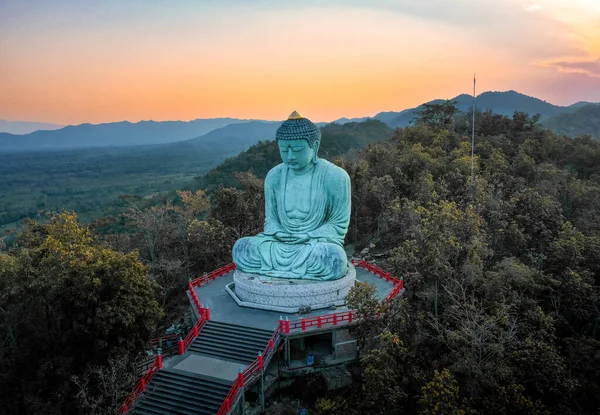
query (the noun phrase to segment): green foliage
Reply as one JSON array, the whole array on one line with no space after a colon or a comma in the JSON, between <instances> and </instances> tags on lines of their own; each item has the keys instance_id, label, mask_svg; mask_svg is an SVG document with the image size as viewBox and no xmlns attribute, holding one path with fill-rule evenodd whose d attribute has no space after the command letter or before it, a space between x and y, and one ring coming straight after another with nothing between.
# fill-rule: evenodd
<instances>
[{"instance_id":1,"label":"green foliage","mask_svg":"<svg viewBox=\"0 0 600 415\"><path fill-rule=\"evenodd\" d=\"M420 400L421 409L420 414L447 415L463 415L467 412L460 408L459 395L459 388L456 381L448 369L444 369L440 372L434 371L433 379L422 388L422 394Z\"/></svg>"},{"instance_id":2,"label":"green foliage","mask_svg":"<svg viewBox=\"0 0 600 415\"><path fill-rule=\"evenodd\" d=\"M383 327L380 313L383 311L384 305L376 296L376 288L373 284L358 282L350 290L346 299L346 303L349 309L354 310L360 318L355 334L361 348L368 348L371 344L376 336L380 333Z\"/></svg>"},{"instance_id":3,"label":"green foliage","mask_svg":"<svg viewBox=\"0 0 600 415\"><path fill-rule=\"evenodd\" d=\"M450 120L439 107L431 107L428 121L397 131L389 142L371 144L354 159L342 162L351 177L353 196L351 227L348 237L359 248L374 241L389 270L405 277L406 295L399 307L382 307L382 317L374 330L394 332L403 346L402 353L384 345L362 362L362 385L368 407L379 411L451 413L455 411L486 413L596 413L597 391L591 380L596 374L600 320L600 208L600 143L585 137L573 139L556 135L539 127L539 117L518 112L509 118L486 112L477 114L474 173L471 177L470 132L459 115ZM426 400L421 392L433 375L435 381ZM396 379L400 371L407 377L405 383ZM368 304L368 296L363 294L358 304ZM433 399L436 390L444 400Z\"/></svg>"},{"instance_id":4,"label":"green foliage","mask_svg":"<svg viewBox=\"0 0 600 415\"><path fill-rule=\"evenodd\" d=\"M572 137L584 135L589 135L600 140L600 104L588 104L570 113L556 115L544 121L543 125L558 134L564 134Z\"/></svg>"},{"instance_id":5,"label":"green foliage","mask_svg":"<svg viewBox=\"0 0 600 415\"><path fill-rule=\"evenodd\" d=\"M338 397L339 398L334 399L322 398L318 398L315 404L314 414L318 415L344 415L348 413L348 406L346 401Z\"/></svg>"},{"instance_id":6,"label":"green foliage","mask_svg":"<svg viewBox=\"0 0 600 415\"><path fill-rule=\"evenodd\" d=\"M453 100L448 100L441 103L427 103L422 105L421 109L416 112L417 118L417 123L422 123L427 126L438 129L451 127L454 116L458 114L459 110L457 106L457 102Z\"/></svg>"},{"instance_id":7,"label":"green foliage","mask_svg":"<svg viewBox=\"0 0 600 415\"><path fill-rule=\"evenodd\" d=\"M361 361L363 369L363 404L368 408L375 408L378 414L393 414L398 413L398 409L409 399L406 389L411 380L405 370L399 370L407 362L408 351L403 343L397 335L387 332L381 335L381 347L370 351Z\"/></svg>"},{"instance_id":8,"label":"green foliage","mask_svg":"<svg viewBox=\"0 0 600 415\"><path fill-rule=\"evenodd\" d=\"M88 365L105 364L110 357L133 357L145 346L160 316L160 310L154 295L154 289L147 277L148 269L139 261L136 253L123 254L94 243L89 229L81 225L73 213L50 215L46 224L32 222L19 239L19 247L0 255L0 304L1 370L4 375L0 380L1 397L4 408L20 408L29 413L72 413L74 403L71 376L83 373Z\"/></svg>"}]
</instances>

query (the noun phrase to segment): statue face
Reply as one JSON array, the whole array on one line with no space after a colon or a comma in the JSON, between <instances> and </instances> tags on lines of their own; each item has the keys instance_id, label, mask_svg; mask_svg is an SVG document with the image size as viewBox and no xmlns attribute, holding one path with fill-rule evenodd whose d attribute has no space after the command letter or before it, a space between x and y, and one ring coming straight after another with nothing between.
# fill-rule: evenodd
<instances>
[{"instance_id":1,"label":"statue face","mask_svg":"<svg viewBox=\"0 0 600 415\"><path fill-rule=\"evenodd\" d=\"M291 169L296 170L301 170L310 164L314 157L314 149L309 144L307 140L301 139L294 140L282 140L278 141L279 150L283 163Z\"/></svg>"}]
</instances>

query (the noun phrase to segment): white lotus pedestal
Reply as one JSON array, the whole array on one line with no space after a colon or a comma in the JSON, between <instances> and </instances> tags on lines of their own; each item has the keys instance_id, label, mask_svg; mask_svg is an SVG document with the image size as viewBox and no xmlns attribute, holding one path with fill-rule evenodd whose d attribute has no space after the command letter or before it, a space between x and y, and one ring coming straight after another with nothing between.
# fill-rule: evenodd
<instances>
[{"instance_id":1,"label":"white lotus pedestal","mask_svg":"<svg viewBox=\"0 0 600 415\"><path fill-rule=\"evenodd\" d=\"M267 277L243 272L236 270L233 277L234 281L226 286L227 291L239 306L288 313L296 313L302 309L306 310L309 306L311 310L321 309L344 305L349 291L354 285L356 280L356 270L351 264L347 273L342 279L331 281L304 280Z\"/></svg>"}]
</instances>

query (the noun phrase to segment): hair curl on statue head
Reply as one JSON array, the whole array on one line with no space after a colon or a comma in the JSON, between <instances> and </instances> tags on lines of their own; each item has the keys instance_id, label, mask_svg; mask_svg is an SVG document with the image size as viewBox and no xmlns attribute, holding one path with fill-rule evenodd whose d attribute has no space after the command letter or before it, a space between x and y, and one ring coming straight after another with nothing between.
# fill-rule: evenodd
<instances>
[{"instance_id":1,"label":"hair curl on statue head","mask_svg":"<svg viewBox=\"0 0 600 415\"><path fill-rule=\"evenodd\" d=\"M295 110L290 116L276 131L276 140L291 140L302 139L307 140L310 146L314 149L314 143L321 140L321 133L319 127L308 119L302 116L298 113Z\"/></svg>"}]
</instances>

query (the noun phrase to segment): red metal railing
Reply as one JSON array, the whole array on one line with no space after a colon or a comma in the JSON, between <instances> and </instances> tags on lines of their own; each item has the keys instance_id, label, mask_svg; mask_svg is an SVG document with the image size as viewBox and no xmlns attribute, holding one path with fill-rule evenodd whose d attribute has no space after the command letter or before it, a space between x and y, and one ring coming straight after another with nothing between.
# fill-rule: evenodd
<instances>
[{"instance_id":1,"label":"red metal railing","mask_svg":"<svg viewBox=\"0 0 600 415\"><path fill-rule=\"evenodd\" d=\"M202 285L204 278L209 277L212 279L223 275L226 268L228 273L235 268L235 265L230 264L195 280L189 282L188 288L193 301L199 316L198 320L184 339L179 339L178 344L178 354L183 354L191 342L197 337L200 330L206 321L210 319L210 309L201 307L199 300L195 292L194 287ZM132 392L127 397L119 410L120 413L127 414L129 410L139 395L144 391L156 372L162 367L162 360L163 356L159 354L147 371L136 384ZM157 338L152 341L153 344L159 342L160 338ZM172 338L171 336L165 336L161 339Z\"/></svg>"},{"instance_id":2,"label":"red metal railing","mask_svg":"<svg viewBox=\"0 0 600 415\"><path fill-rule=\"evenodd\" d=\"M390 301L398 295L404 287L403 277L394 277L391 273L387 272L380 268L376 266L371 264L364 260L356 261L353 258L351 261L354 266L364 268L369 272L379 276L380 278L384 278L388 281L394 282L394 287L391 291L386 298L386 301Z\"/></svg>"},{"instance_id":3,"label":"red metal railing","mask_svg":"<svg viewBox=\"0 0 600 415\"><path fill-rule=\"evenodd\" d=\"M351 323L357 319L356 312L351 310L337 313L302 319L293 323L288 320L280 320L279 324L262 353L238 375L222 405L216 415L226 415L234 404L239 392L243 390L245 384L251 381L252 377L263 370L265 365L272 356L281 334L300 329L304 331L311 327L320 328L327 325L337 325L344 322ZM184 339L178 342L179 354L183 354L185 350L197 335L205 322L210 319L210 309L202 307L194 289L203 285L236 269L236 265L231 263L194 280L189 282L188 288L192 299L200 317L192 329ZM120 409L120 413L127 413L137 397L142 393L158 369L162 368L162 357L160 354L146 373L137 383L133 392L129 395ZM403 288L403 279L395 277L389 273L365 261L356 261L352 258L352 264L366 269L370 272L394 283L394 288L386 298L388 302L398 295Z\"/></svg>"},{"instance_id":4,"label":"red metal railing","mask_svg":"<svg viewBox=\"0 0 600 415\"><path fill-rule=\"evenodd\" d=\"M199 287L207 283L232 271L236 269L236 265L232 261L232 263L226 265L220 268L209 273L207 273L191 282L194 287Z\"/></svg>"},{"instance_id":5,"label":"red metal railing","mask_svg":"<svg viewBox=\"0 0 600 415\"><path fill-rule=\"evenodd\" d=\"M119 412L126 414L137 398L146 388L149 383L155 374L162 366L162 355L159 354L154 361L154 363L150 366L148 370L138 381L135 386L133 391L128 395L120 409Z\"/></svg>"},{"instance_id":6,"label":"red metal railing","mask_svg":"<svg viewBox=\"0 0 600 415\"><path fill-rule=\"evenodd\" d=\"M351 310L342 312L301 319L292 323L288 320L282 321L283 326L281 331L285 333L290 333L290 331L299 329L304 331L312 327L321 328L324 326L331 325L336 326L344 322L351 323L355 320L356 312Z\"/></svg>"},{"instance_id":7,"label":"red metal railing","mask_svg":"<svg viewBox=\"0 0 600 415\"><path fill-rule=\"evenodd\" d=\"M250 364L243 370L245 371L239 373L228 394L216 415L224 415L228 413L235 401L240 390L243 394L244 385L250 382L253 376L264 370L265 363L269 360L272 355L279 340L281 323L281 321L276 330L275 330L263 352Z\"/></svg>"}]
</instances>

